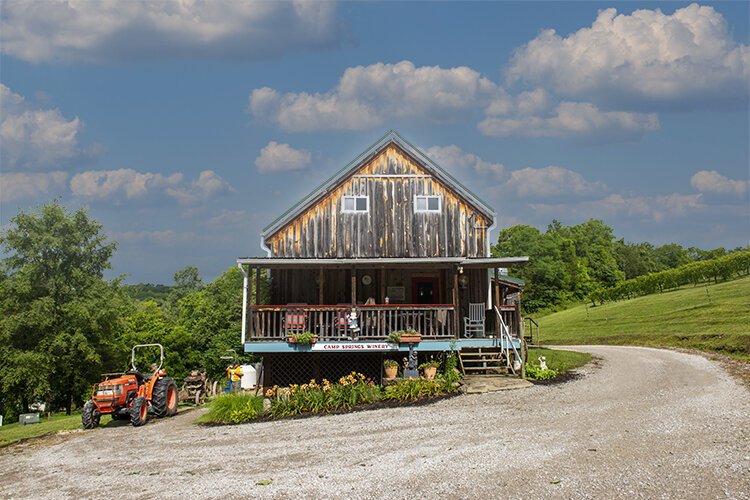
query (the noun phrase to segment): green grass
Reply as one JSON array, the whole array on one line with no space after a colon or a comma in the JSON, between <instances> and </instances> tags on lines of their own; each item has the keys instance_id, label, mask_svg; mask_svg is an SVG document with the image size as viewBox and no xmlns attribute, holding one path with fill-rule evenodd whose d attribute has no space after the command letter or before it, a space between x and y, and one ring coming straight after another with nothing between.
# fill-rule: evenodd
<instances>
[{"instance_id":1,"label":"green grass","mask_svg":"<svg viewBox=\"0 0 750 500\"><path fill-rule=\"evenodd\" d=\"M31 424L22 426L17 422L5 424L0 429L0 447L5 446L24 439L36 437L51 433L82 429L81 415L79 411L69 416L64 414L56 414L49 418L43 416L40 424ZM106 425L112 422L111 417L102 415L100 425Z\"/></svg>"},{"instance_id":2,"label":"green grass","mask_svg":"<svg viewBox=\"0 0 750 500\"><path fill-rule=\"evenodd\" d=\"M544 348L530 348L528 351L528 363L539 366L538 356L545 356L548 368L555 370L558 374L562 374L585 365L591 361L592 355L588 353L569 351L556 350Z\"/></svg>"},{"instance_id":3,"label":"green grass","mask_svg":"<svg viewBox=\"0 0 750 500\"><path fill-rule=\"evenodd\" d=\"M708 286L686 287L681 289L598 306L582 305L536 319L540 325L540 339L543 344L605 344L680 347L719 352L750 361L750 277Z\"/></svg>"},{"instance_id":4,"label":"green grass","mask_svg":"<svg viewBox=\"0 0 750 500\"><path fill-rule=\"evenodd\" d=\"M236 420L244 420L244 416L249 420L263 412L263 397L247 394L230 394L212 400L209 407L209 411L197 419L194 423L203 424L213 424L240 423ZM246 411L250 408L252 415L241 415L235 412L241 412Z\"/></svg>"}]
</instances>

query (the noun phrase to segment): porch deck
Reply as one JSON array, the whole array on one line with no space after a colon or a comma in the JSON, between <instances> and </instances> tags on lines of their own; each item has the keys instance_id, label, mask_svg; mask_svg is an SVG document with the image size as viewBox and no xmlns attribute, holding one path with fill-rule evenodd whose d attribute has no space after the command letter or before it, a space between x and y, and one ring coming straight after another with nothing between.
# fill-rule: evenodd
<instances>
[{"instance_id":1,"label":"porch deck","mask_svg":"<svg viewBox=\"0 0 750 500\"><path fill-rule=\"evenodd\" d=\"M484 335L471 338L463 338L463 318L459 317L454 304L385 304L357 305L353 307L349 304L326 305L287 304L283 305L254 305L248 307L247 316L248 325L245 346L246 352L303 352L310 351L331 352L347 350L378 350L385 351L408 350L408 344L399 345L385 342L391 332L413 329L421 334L422 340L418 344L419 350L449 350L451 342L456 342L458 349L462 345L475 347L486 346L500 347L501 334L495 311L487 311ZM503 317L502 323L508 326L505 342L520 346L517 316L518 305L505 305L500 307L499 312ZM290 336L307 332L317 335L317 342L312 346L287 343ZM505 349L511 345L502 345Z\"/></svg>"},{"instance_id":2,"label":"porch deck","mask_svg":"<svg viewBox=\"0 0 750 500\"><path fill-rule=\"evenodd\" d=\"M318 342L311 345L304 345L273 341L255 341L245 343L244 350L248 353L304 353L308 352L317 353L377 352L409 352L410 344L396 344L385 342L359 341ZM521 338L504 339L492 338L472 338L451 341L447 340L423 340L414 344L421 352L439 352L453 350L461 351L466 348L487 347L501 348L504 350L521 349Z\"/></svg>"}]
</instances>

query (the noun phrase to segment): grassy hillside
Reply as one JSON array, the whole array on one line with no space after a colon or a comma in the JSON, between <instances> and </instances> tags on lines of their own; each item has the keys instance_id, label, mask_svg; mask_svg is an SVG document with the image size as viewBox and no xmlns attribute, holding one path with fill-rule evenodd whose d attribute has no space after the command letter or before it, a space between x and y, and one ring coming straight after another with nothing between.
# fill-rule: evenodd
<instances>
[{"instance_id":1,"label":"grassy hillside","mask_svg":"<svg viewBox=\"0 0 750 500\"><path fill-rule=\"evenodd\" d=\"M540 324L540 337L543 344L611 344L682 347L721 352L750 361L750 277L709 286L687 287L681 289L593 307L582 305L536 319Z\"/></svg>"}]
</instances>

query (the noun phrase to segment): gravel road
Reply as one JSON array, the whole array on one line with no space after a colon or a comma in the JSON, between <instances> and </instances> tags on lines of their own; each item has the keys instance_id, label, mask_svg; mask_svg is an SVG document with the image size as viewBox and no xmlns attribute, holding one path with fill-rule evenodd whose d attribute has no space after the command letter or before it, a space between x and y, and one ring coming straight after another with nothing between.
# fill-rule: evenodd
<instances>
[{"instance_id":1,"label":"gravel road","mask_svg":"<svg viewBox=\"0 0 750 500\"><path fill-rule=\"evenodd\" d=\"M378 498L414 498L430 496L458 498L626 497L705 498L750 498L750 391L724 372L716 363L696 355L645 348L595 346L578 348L602 358L584 369L584 377L564 384L488 394L463 396L420 407L386 409L317 418L209 428L190 425L199 413L194 411L135 430L128 425L58 436L0 450L0 497L106 497L161 498L165 497Z\"/></svg>"}]
</instances>

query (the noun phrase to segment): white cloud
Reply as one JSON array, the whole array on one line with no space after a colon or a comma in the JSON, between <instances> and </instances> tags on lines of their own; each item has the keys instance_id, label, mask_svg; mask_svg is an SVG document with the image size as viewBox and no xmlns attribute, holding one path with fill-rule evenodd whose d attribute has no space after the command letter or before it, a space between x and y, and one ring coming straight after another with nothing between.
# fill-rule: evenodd
<instances>
[{"instance_id":1,"label":"white cloud","mask_svg":"<svg viewBox=\"0 0 750 500\"><path fill-rule=\"evenodd\" d=\"M220 194L235 191L232 187L217 174L212 170L205 170L200 173L198 178L192 182L189 186L175 187L170 187L165 190L167 194L177 200L180 205L187 206L196 205L206 201Z\"/></svg>"},{"instance_id":2,"label":"white cloud","mask_svg":"<svg viewBox=\"0 0 750 500\"><path fill-rule=\"evenodd\" d=\"M115 232L111 233L111 239L119 242L134 243L150 243L162 246L172 246L178 244L193 242L201 238L192 231L186 232L180 232L172 230L164 230L162 231L135 231Z\"/></svg>"},{"instance_id":3,"label":"white cloud","mask_svg":"<svg viewBox=\"0 0 750 500\"><path fill-rule=\"evenodd\" d=\"M750 180L732 180L714 170L710 171L703 170L694 174L691 179L691 185L700 192L705 193L728 194L734 194L741 195L747 192L750 188Z\"/></svg>"},{"instance_id":4,"label":"white cloud","mask_svg":"<svg viewBox=\"0 0 750 500\"><path fill-rule=\"evenodd\" d=\"M99 1L95 3L73 0L52 1L4 0L0 27L2 52L31 63L50 62L101 62L151 60L182 57L250 60L269 57L300 49L315 49L338 44L342 33L341 25L336 16L336 3L307 0L272 2L257 0L157 0Z\"/></svg>"},{"instance_id":5,"label":"white cloud","mask_svg":"<svg viewBox=\"0 0 750 500\"><path fill-rule=\"evenodd\" d=\"M282 93L267 87L253 90L249 98L249 109L254 117L277 123L283 130L291 131L334 130L360 130L372 128L392 119L409 119L442 123L452 122L472 114L475 110L488 104L498 92L497 85L470 68L462 66L447 69L436 66L415 67L411 61L402 61L396 64L377 63L367 66L359 66L346 69L335 88L327 93Z\"/></svg>"},{"instance_id":6,"label":"white cloud","mask_svg":"<svg viewBox=\"0 0 750 500\"><path fill-rule=\"evenodd\" d=\"M247 212L244 210L230 211L232 210L224 210L207 221L207 225L214 226L235 225L242 222L246 222L250 219Z\"/></svg>"},{"instance_id":7,"label":"white cloud","mask_svg":"<svg viewBox=\"0 0 750 500\"><path fill-rule=\"evenodd\" d=\"M74 195L87 200L105 200L117 202L142 198L149 195L164 194L176 200L182 206L194 206L206 201L220 194L233 191L230 185L212 170L201 171L198 178L187 184L184 179L184 175L180 172L166 176L161 174L148 172L141 172L131 169L119 169L115 170L87 171L73 176L70 183L71 190Z\"/></svg>"},{"instance_id":8,"label":"white cloud","mask_svg":"<svg viewBox=\"0 0 750 500\"><path fill-rule=\"evenodd\" d=\"M83 122L77 117L67 120L58 109L35 109L20 95L15 93L5 85L0 84L0 141L2 145L2 167L7 168L34 168L41 169L66 164L93 154L94 150L86 151L79 146L78 136L83 127Z\"/></svg>"},{"instance_id":9,"label":"white cloud","mask_svg":"<svg viewBox=\"0 0 750 500\"><path fill-rule=\"evenodd\" d=\"M309 152L303 149L294 149L288 144L281 144L271 140L261 151L260 155L255 160L255 164L258 170L263 173L300 170L305 168L310 164L311 156Z\"/></svg>"},{"instance_id":10,"label":"white cloud","mask_svg":"<svg viewBox=\"0 0 750 500\"><path fill-rule=\"evenodd\" d=\"M706 206L702 201L702 195L685 195L676 193L651 197L641 196L632 196L614 193L601 199L560 204L538 203L529 204L530 208L539 214L545 214L553 216L563 213L571 217L577 217L582 219L591 218L605 219L621 216L636 218L645 222L662 222L671 218L683 216L704 210Z\"/></svg>"},{"instance_id":11,"label":"white cloud","mask_svg":"<svg viewBox=\"0 0 750 500\"><path fill-rule=\"evenodd\" d=\"M551 112L540 115L527 113L540 113L549 99L538 94L532 94L533 100L522 94L518 103L509 103L507 99L494 101L487 109L488 117L478 124L479 130L486 135L499 137L512 136L553 137L575 137L590 142L621 141L637 139L645 132L659 129L659 120L657 114L616 111L603 111L591 103L571 102L560 102Z\"/></svg>"},{"instance_id":12,"label":"white cloud","mask_svg":"<svg viewBox=\"0 0 750 500\"><path fill-rule=\"evenodd\" d=\"M74 175L70 184L71 190L74 195L91 200L99 200L123 197L127 199L140 198L156 189L177 185L181 183L183 177L181 173L176 173L168 176L164 176L160 174L147 172L143 173L130 169L122 169L113 170L88 171Z\"/></svg>"},{"instance_id":13,"label":"white cloud","mask_svg":"<svg viewBox=\"0 0 750 500\"><path fill-rule=\"evenodd\" d=\"M6 203L24 199L34 199L42 195L57 194L65 190L68 176L67 172L57 171L43 173L5 172L0 176L0 202Z\"/></svg>"},{"instance_id":14,"label":"white cloud","mask_svg":"<svg viewBox=\"0 0 750 500\"><path fill-rule=\"evenodd\" d=\"M488 177L494 180L502 180L505 176L505 168L503 164L489 162L472 153L465 152L456 145L444 146L434 146L426 150L427 156L449 172L453 173L457 170L465 170L469 171L466 175L477 174Z\"/></svg>"},{"instance_id":15,"label":"white cloud","mask_svg":"<svg viewBox=\"0 0 750 500\"><path fill-rule=\"evenodd\" d=\"M597 181L590 182L586 180L577 172L556 166L550 166L542 168L524 168L510 172L510 178L503 187L505 191L510 192L521 198L533 198L566 197L570 196L581 197L587 197L601 195L607 191L607 186L603 182Z\"/></svg>"},{"instance_id":16,"label":"white cloud","mask_svg":"<svg viewBox=\"0 0 750 500\"><path fill-rule=\"evenodd\" d=\"M564 37L559 36L554 30L546 30L516 51L507 69L509 82L521 81L553 90L560 95L586 98L595 102L619 103L644 108L678 104L685 107L698 107L713 103L728 103L747 100L750 69L750 46L735 43L722 15L709 6L692 4L667 16L659 10L636 10L630 15L618 15L614 7L601 11L591 26Z\"/></svg>"}]
</instances>

